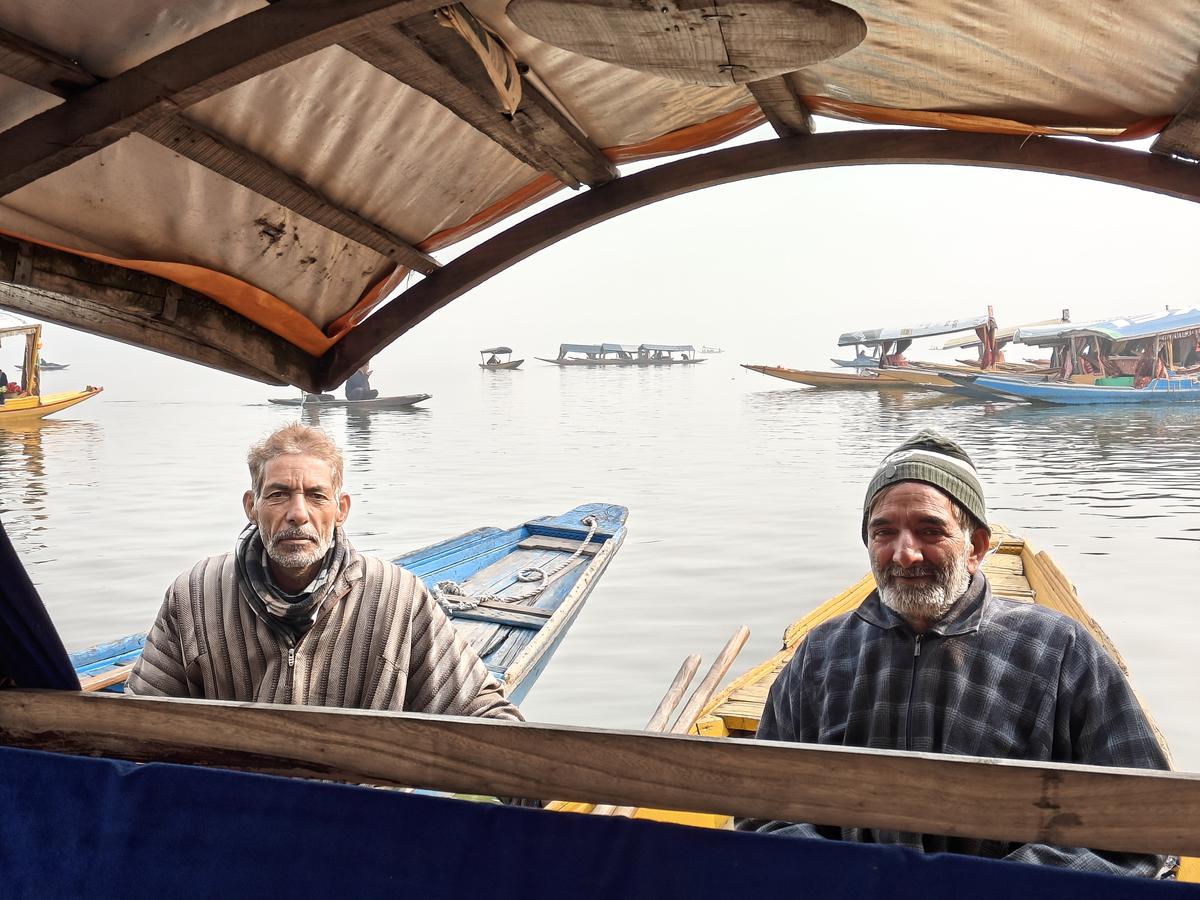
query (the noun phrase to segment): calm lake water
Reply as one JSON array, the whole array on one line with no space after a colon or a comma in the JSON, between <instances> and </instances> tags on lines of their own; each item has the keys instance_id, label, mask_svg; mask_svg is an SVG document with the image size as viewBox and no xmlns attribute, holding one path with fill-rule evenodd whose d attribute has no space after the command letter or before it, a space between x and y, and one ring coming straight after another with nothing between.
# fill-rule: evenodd
<instances>
[{"instance_id":1,"label":"calm lake water","mask_svg":"<svg viewBox=\"0 0 1200 900\"><path fill-rule=\"evenodd\" d=\"M358 549L388 557L484 525L508 526L595 500L629 506L629 537L523 708L533 720L641 728L687 653L700 652L708 663L740 623L753 630L735 673L776 651L785 625L861 576L868 565L859 536L860 503L867 480L881 456L921 426L933 426L957 437L979 464L993 518L1052 554L1127 659L1133 680L1172 745L1178 767L1200 772L1200 608L1195 599L1200 579L1200 409L1052 409L951 402L936 395L818 392L741 370L729 353L698 366L667 369L562 370L530 360L520 372L437 372L421 383L389 385L385 393L433 392L423 409L366 415L327 411L319 420L344 447L353 506L347 529ZM0 515L71 650L149 627L168 584L197 558L228 549L242 524L246 446L296 414L266 403L270 388L256 402L140 403L106 395L32 428L0 431Z\"/></svg>"}]
</instances>

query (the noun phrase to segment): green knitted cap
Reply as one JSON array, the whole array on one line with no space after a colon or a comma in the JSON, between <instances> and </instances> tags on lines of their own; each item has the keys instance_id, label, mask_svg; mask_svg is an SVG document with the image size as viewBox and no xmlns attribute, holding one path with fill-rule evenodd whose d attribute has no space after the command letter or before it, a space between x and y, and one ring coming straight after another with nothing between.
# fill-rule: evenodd
<instances>
[{"instance_id":1,"label":"green knitted cap","mask_svg":"<svg viewBox=\"0 0 1200 900\"><path fill-rule=\"evenodd\" d=\"M959 444L931 430L922 430L886 456L875 473L867 489L863 510L862 527L863 542L867 544L867 521L875 498L881 490L893 484L904 481L916 481L933 486L961 505L989 532L983 489L971 459Z\"/></svg>"}]
</instances>

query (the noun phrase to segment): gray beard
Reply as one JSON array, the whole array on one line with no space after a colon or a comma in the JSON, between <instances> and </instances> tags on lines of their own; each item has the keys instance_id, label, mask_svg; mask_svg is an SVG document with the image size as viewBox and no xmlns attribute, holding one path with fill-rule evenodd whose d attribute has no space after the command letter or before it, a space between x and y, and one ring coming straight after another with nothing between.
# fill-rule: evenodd
<instances>
[{"instance_id":1,"label":"gray beard","mask_svg":"<svg viewBox=\"0 0 1200 900\"><path fill-rule=\"evenodd\" d=\"M283 569L304 569L323 559L332 545L333 533L332 528L328 535L322 535L314 528L304 528L284 529L276 534L268 536L263 535L263 544L269 558ZM282 540L300 536L307 537L316 540L306 550L287 551L276 546Z\"/></svg>"},{"instance_id":2,"label":"gray beard","mask_svg":"<svg viewBox=\"0 0 1200 900\"><path fill-rule=\"evenodd\" d=\"M907 620L940 621L953 605L966 591L970 583L971 574L966 566L972 545L964 541L963 551L944 568L938 569L928 564L907 568L891 564L880 570L872 563L872 568L882 603ZM912 587L896 584L895 577L901 575L931 574L935 581L929 585Z\"/></svg>"}]
</instances>

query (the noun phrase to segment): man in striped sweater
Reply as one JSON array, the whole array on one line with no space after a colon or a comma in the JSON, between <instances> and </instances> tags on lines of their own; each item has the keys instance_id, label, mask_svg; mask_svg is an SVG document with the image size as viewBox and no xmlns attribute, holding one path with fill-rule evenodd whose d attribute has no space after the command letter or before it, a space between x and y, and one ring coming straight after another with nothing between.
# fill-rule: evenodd
<instances>
[{"instance_id":1,"label":"man in striped sweater","mask_svg":"<svg viewBox=\"0 0 1200 900\"><path fill-rule=\"evenodd\" d=\"M248 457L252 486L242 498L249 523L230 552L202 560L172 583L126 687L130 694L418 712L522 720L519 710L504 698L499 685L415 576L387 561L357 553L341 529L350 509L350 497L342 490L343 462L339 449L323 432L297 423L281 429L250 449Z\"/></svg>"}]
</instances>

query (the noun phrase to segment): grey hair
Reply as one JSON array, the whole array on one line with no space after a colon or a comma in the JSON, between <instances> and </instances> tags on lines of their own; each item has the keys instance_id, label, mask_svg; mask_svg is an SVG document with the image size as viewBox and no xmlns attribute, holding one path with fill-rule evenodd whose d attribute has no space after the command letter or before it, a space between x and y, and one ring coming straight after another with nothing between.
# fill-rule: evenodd
<instances>
[{"instance_id":1,"label":"grey hair","mask_svg":"<svg viewBox=\"0 0 1200 900\"><path fill-rule=\"evenodd\" d=\"M339 497L342 493L344 463L341 451L326 431L296 422L278 429L261 441L251 446L247 456L247 463L250 471L253 494L257 500L261 495L266 464L271 460L284 455L307 455L328 463L331 469L333 492Z\"/></svg>"}]
</instances>

